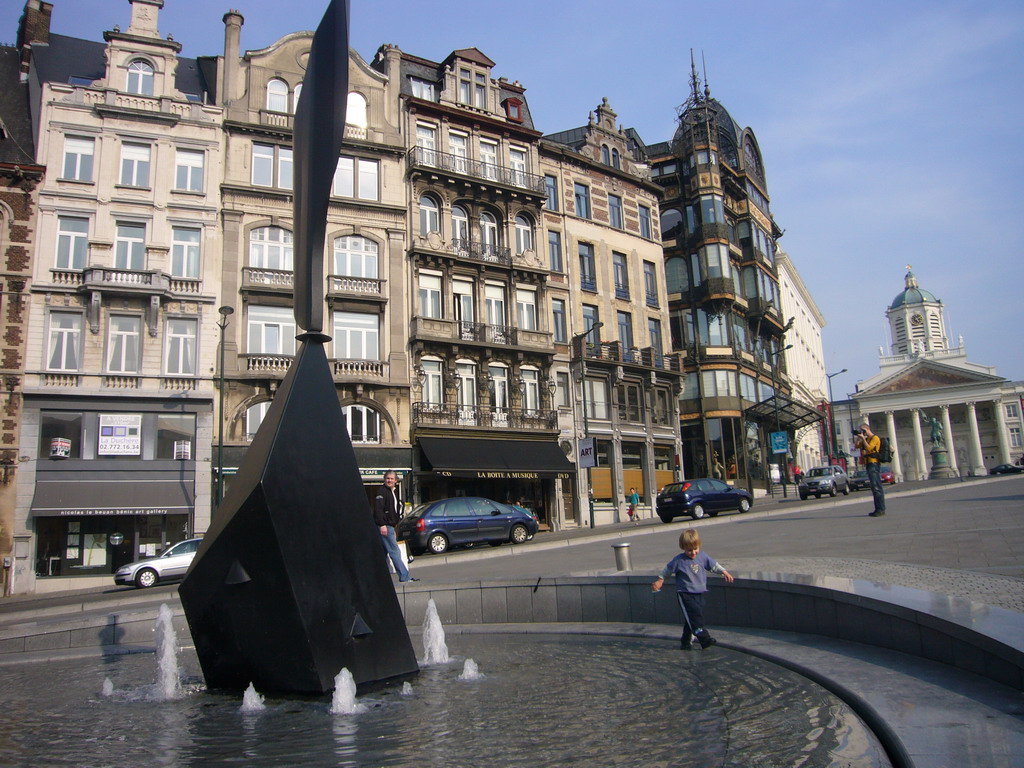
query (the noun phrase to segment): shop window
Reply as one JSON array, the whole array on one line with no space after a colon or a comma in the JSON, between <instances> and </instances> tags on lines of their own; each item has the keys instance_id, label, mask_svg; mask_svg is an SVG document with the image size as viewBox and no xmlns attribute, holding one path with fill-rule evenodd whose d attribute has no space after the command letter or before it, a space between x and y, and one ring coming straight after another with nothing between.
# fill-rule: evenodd
<instances>
[{"instance_id":1,"label":"shop window","mask_svg":"<svg viewBox=\"0 0 1024 768\"><path fill-rule=\"evenodd\" d=\"M188 459L195 460L194 450L195 446L196 424L196 417L192 414L158 414L156 418L156 459L174 459L179 460Z\"/></svg>"},{"instance_id":2,"label":"shop window","mask_svg":"<svg viewBox=\"0 0 1024 768\"><path fill-rule=\"evenodd\" d=\"M69 458L81 458L83 416L82 412L44 411L40 415L40 442L38 455L43 458L49 457L54 459Z\"/></svg>"}]
</instances>

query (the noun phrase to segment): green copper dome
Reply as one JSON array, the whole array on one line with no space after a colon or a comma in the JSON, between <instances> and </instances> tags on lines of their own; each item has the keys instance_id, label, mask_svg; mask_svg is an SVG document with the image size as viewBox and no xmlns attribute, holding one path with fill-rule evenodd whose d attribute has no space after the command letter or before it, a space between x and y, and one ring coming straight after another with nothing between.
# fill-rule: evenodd
<instances>
[{"instance_id":1,"label":"green copper dome","mask_svg":"<svg viewBox=\"0 0 1024 768\"><path fill-rule=\"evenodd\" d=\"M942 303L933 294L920 288L916 278L912 272L908 271L905 277L905 289L895 297L890 306L891 310L907 305L929 302Z\"/></svg>"}]
</instances>

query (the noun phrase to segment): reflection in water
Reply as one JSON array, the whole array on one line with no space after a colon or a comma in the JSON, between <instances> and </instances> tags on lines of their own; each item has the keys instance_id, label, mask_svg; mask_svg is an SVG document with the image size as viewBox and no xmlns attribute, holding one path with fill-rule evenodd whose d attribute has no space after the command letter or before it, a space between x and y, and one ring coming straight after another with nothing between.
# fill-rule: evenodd
<instances>
[{"instance_id":1,"label":"reflection in water","mask_svg":"<svg viewBox=\"0 0 1024 768\"><path fill-rule=\"evenodd\" d=\"M195 653L183 651L179 660L185 678L181 699L155 702L150 694L154 656L126 655L103 665L96 661L71 661L4 668L6 717L0 720L0 765L347 766L514 766L528 763L539 768L562 768L568 765L621 766L785 766L863 768L889 765L874 737L841 701L794 673L725 649L683 654L666 641L588 636L467 634L449 638L452 662L429 666L412 680L412 696L403 682L358 696L361 713L332 715L330 698L265 698L266 709L255 715L240 712L240 697L202 690ZM474 658L487 673L474 680L457 679ZM114 691L108 698L98 695L104 675L112 680ZM60 696L54 696L52 681L61 681Z\"/></svg>"}]
</instances>

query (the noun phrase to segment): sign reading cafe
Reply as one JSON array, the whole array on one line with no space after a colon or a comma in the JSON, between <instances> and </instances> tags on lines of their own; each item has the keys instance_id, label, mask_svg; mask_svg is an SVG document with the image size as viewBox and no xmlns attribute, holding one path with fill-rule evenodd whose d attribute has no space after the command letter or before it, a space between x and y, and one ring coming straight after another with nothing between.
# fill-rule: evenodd
<instances>
[{"instance_id":1,"label":"sign reading cafe","mask_svg":"<svg viewBox=\"0 0 1024 768\"><path fill-rule=\"evenodd\" d=\"M142 416L138 414L99 414L99 422L98 455L105 455L128 456L141 454L141 428Z\"/></svg>"}]
</instances>

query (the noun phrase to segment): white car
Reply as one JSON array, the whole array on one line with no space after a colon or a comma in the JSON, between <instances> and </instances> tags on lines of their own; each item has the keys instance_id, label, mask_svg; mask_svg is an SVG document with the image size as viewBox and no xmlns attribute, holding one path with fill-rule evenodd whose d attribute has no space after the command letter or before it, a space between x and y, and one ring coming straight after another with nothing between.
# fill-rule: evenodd
<instances>
[{"instance_id":1,"label":"white car","mask_svg":"<svg viewBox=\"0 0 1024 768\"><path fill-rule=\"evenodd\" d=\"M139 588L151 587L160 582L183 578L196 553L201 539L195 538L178 542L166 550L162 555L133 562L118 569L114 577L115 583L119 585L133 585Z\"/></svg>"}]
</instances>

